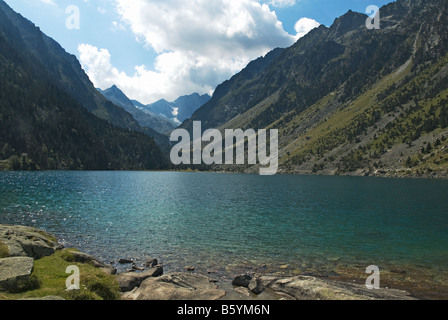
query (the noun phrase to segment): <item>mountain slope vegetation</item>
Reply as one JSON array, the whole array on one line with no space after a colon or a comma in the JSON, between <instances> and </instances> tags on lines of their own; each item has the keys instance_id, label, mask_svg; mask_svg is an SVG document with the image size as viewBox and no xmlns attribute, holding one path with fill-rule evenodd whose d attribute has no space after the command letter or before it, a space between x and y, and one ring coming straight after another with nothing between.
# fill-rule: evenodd
<instances>
[{"instance_id":1,"label":"mountain slope vegetation","mask_svg":"<svg viewBox=\"0 0 448 320\"><path fill-rule=\"evenodd\" d=\"M77 74L77 68L69 68L78 61L73 57L68 58L68 54L27 20L12 11L4 2L0 0L0 169L21 170L48 170L61 169L84 170L136 170L165 168L167 164L154 140L142 132L132 131L131 128L141 131L131 115L102 97L99 93L92 94L90 81L84 73ZM93 113L104 113L106 119L101 119Z\"/></svg>"},{"instance_id":2,"label":"mountain slope vegetation","mask_svg":"<svg viewBox=\"0 0 448 320\"><path fill-rule=\"evenodd\" d=\"M319 26L289 48L275 50L257 62L266 61L256 69L256 61L217 89L211 100L194 114L191 120L185 122L182 127L190 129L193 121L202 121L202 129L218 128L222 131L226 129L278 129L280 146L280 171L286 173L380 175L402 176L409 175L448 176L447 109L448 38L445 28L448 22L448 2L443 0L427 1L398 0L381 8L381 29L369 30L366 26L366 15L350 11L336 20L331 27ZM244 171L255 172L256 167L218 166L218 170Z\"/></svg>"}]
</instances>

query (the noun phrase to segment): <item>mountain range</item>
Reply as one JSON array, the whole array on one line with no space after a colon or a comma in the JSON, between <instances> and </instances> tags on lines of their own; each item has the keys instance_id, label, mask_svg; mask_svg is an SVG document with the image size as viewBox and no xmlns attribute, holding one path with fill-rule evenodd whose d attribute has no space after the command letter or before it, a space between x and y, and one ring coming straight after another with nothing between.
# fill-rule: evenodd
<instances>
[{"instance_id":1,"label":"mountain range","mask_svg":"<svg viewBox=\"0 0 448 320\"><path fill-rule=\"evenodd\" d=\"M141 127L131 114L103 97L94 87L75 56L69 54L56 42L47 36L31 22L12 10L4 1L0 0L0 169L44 170L51 169L119 170L150 169L158 169L170 167L166 159L152 137L154 130Z\"/></svg>"},{"instance_id":2,"label":"mountain range","mask_svg":"<svg viewBox=\"0 0 448 320\"><path fill-rule=\"evenodd\" d=\"M116 86L100 92L94 87L76 59L29 21L15 12L0 0L0 169L158 169L171 167L165 159L171 145L166 134L182 122L180 127L192 131L193 121L202 121L202 130L213 129L279 129L279 156L280 172L298 174L418 176L448 177L448 32L448 2L444 0L398 0L382 7L380 29L366 28L367 15L350 11L338 18L328 27L321 25L288 48L278 48L251 62L240 72L217 87L212 96L194 94L169 102L163 99L147 106L131 100ZM219 166L200 167L200 169L251 172L259 171L257 166Z\"/></svg>"},{"instance_id":3,"label":"mountain range","mask_svg":"<svg viewBox=\"0 0 448 320\"><path fill-rule=\"evenodd\" d=\"M210 100L211 98L208 94L202 95L197 94L199 93L192 93L194 94L182 96L172 102L169 102L164 99L162 99L148 105L144 105L137 101L133 100L134 105L141 110L147 113L160 115L170 120L177 126L192 116L194 112Z\"/></svg>"},{"instance_id":4,"label":"mountain range","mask_svg":"<svg viewBox=\"0 0 448 320\"><path fill-rule=\"evenodd\" d=\"M105 90L98 89L103 95L103 96L116 105L122 107L126 111L130 113L139 124L141 126L145 128L150 128L156 131L157 134L153 133L153 135L160 144L167 143L160 140L167 139L160 136L165 135L175 129L177 125L173 121L155 113L148 111L144 112L133 103L118 87L114 85L110 88Z\"/></svg>"},{"instance_id":5,"label":"mountain range","mask_svg":"<svg viewBox=\"0 0 448 320\"><path fill-rule=\"evenodd\" d=\"M181 122L191 117L194 112L205 103L209 101L211 97L208 95L200 95L196 93L180 97L173 102L169 102L163 99L149 105L145 105L136 100L130 100L115 84L111 88L104 90L98 89L104 97L133 115L134 119L143 127L152 128L160 134L168 135L173 130L181 124Z\"/></svg>"},{"instance_id":6,"label":"mountain range","mask_svg":"<svg viewBox=\"0 0 448 320\"><path fill-rule=\"evenodd\" d=\"M211 100L195 112L182 126L191 131L193 121L202 121L202 130L217 128L222 132L226 129L279 129L279 141L280 171L284 173L315 174L340 174L406 176L411 175L448 176L448 105L448 35L446 28L448 17L448 2L443 0L398 0L381 8L380 30L366 28L367 15L350 11L335 20L331 27L319 26L289 48L274 50L264 57L252 62L243 70L216 88ZM219 170L254 172L259 169L253 166L214 166Z\"/></svg>"}]
</instances>

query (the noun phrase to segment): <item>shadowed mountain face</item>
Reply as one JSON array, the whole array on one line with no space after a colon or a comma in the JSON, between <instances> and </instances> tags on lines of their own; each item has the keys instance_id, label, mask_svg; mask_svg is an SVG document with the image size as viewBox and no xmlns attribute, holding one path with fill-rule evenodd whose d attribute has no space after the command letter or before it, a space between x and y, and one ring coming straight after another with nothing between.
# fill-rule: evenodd
<instances>
[{"instance_id":1,"label":"shadowed mountain face","mask_svg":"<svg viewBox=\"0 0 448 320\"><path fill-rule=\"evenodd\" d=\"M45 35L29 21L13 11L4 1L0 1L0 148L0 167L4 169L88 169L92 170L113 169L158 169L166 166L166 162L154 140L142 132L148 132L139 126L131 114L107 100L95 89L75 57L67 53L54 41Z\"/></svg>"},{"instance_id":2,"label":"shadowed mountain face","mask_svg":"<svg viewBox=\"0 0 448 320\"><path fill-rule=\"evenodd\" d=\"M194 112L210 100L211 98L208 94L200 95L197 93L180 97L173 102L169 102L164 99L162 99L151 104L145 106L137 102L136 104L142 111L154 114L161 115L172 121L178 125L192 116Z\"/></svg>"},{"instance_id":3,"label":"shadowed mountain face","mask_svg":"<svg viewBox=\"0 0 448 320\"><path fill-rule=\"evenodd\" d=\"M170 132L177 127L177 124L164 117L149 111L145 112L136 106L119 88L114 85L110 88L106 90L99 90L103 95L105 97L116 105L121 107L132 115L134 119L138 121L139 125L145 128L149 128L155 131L150 134L153 136L159 144L167 144L169 139L160 136Z\"/></svg>"},{"instance_id":4,"label":"shadowed mountain face","mask_svg":"<svg viewBox=\"0 0 448 320\"><path fill-rule=\"evenodd\" d=\"M336 20L331 27L319 26L288 49L276 49L264 57L250 63L248 67L218 87L211 100L194 113L192 118L183 123L182 127L191 130L193 121L202 121L202 129L218 128L222 130L229 128L278 129L280 136L280 165L283 172L338 174L350 173L363 174L387 173L391 175L419 174L433 172L445 175L447 171L447 104L448 92L447 81L448 67L446 26L448 21L448 2L443 0L427 1L399 0L380 8L380 30L369 30L366 26L366 15L350 11ZM230 170L251 171L255 168L226 167Z\"/></svg>"},{"instance_id":5,"label":"shadowed mountain face","mask_svg":"<svg viewBox=\"0 0 448 320\"><path fill-rule=\"evenodd\" d=\"M194 113L199 108L210 100L212 98L208 94L202 95L195 93L190 95L182 96L175 100L173 103L175 106L177 113L176 119L180 122L182 122L190 118Z\"/></svg>"},{"instance_id":6,"label":"shadowed mountain face","mask_svg":"<svg viewBox=\"0 0 448 320\"><path fill-rule=\"evenodd\" d=\"M110 122L115 125L136 130L141 130L137 122L130 114L115 106L107 100L96 90L75 56L68 53L55 41L44 34L41 30L28 20L13 11L4 1L0 1L0 7L2 10L4 17L0 23L9 42L14 45L15 49L25 52L31 56L39 64L42 74L46 76L51 83L61 88L65 91L88 110L97 116Z\"/></svg>"}]
</instances>

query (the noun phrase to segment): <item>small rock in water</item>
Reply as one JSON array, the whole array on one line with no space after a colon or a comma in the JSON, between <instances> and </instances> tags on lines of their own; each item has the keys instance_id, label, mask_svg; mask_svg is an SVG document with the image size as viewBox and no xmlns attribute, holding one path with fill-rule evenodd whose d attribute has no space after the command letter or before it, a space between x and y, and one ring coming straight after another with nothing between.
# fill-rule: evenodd
<instances>
[{"instance_id":1,"label":"small rock in water","mask_svg":"<svg viewBox=\"0 0 448 320\"><path fill-rule=\"evenodd\" d=\"M151 258L147 260L144 264L145 267L147 267L151 268L157 266L159 264L157 259Z\"/></svg>"},{"instance_id":2,"label":"small rock in water","mask_svg":"<svg viewBox=\"0 0 448 320\"><path fill-rule=\"evenodd\" d=\"M335 262L341 260L341 258L339 257L328 257L327 260L330 261Z\"/></svg>"},{"instance_id":3,"label":"small rock in water","mask_svg":"<svg viewBox=\"0 0 448 320\"><path fill-rule=\"evenodd\" d=\"M132 268L134 270L139 271L143 271L146 269L139 267L138 267L134 264L133 263Z\"/></svg>"},{"instance_id":4,"label":"small rock in water","mask_svg":"<svg viewBox=\"0 0 448 320\"><path fill-rule=\"evenodd\" d=\"M129 264L134 263L134 260L130 259L119 259L118 263L119 262L121 264Z\"/></svg>"},{"instance_id":5,"label":"small rock in water","mask_svg":"<svg viewBox=\"0 0 448 320\"><path fill-rule=\"evenodd\" d=\"M232 285L239 287L248 287L252 279L253 278L251 274L245 274L243 275L239 275L233 279L235 280L232 281Z\"/></svg>"},{"instance_id":6,"label":"small rock in water","mask_svg":"<svg viewBox=\"0 0 448 320\"><path fill-rule=\"evenodd\" d=\"M210 274L214 273L218 273L218 270L212 269L207 269L207 273Z\"/></svg>"}]
</instances>

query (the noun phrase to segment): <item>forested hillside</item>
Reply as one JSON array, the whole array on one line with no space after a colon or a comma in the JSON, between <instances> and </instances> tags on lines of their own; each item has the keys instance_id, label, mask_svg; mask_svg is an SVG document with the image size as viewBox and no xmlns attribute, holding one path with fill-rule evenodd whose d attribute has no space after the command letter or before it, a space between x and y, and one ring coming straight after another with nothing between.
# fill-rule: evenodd
<instances>
[{"instance_id":1,"label":"forested hillside","mask_svg":"<svg viewBox=\"0 0 448 320\"><path fill-rule=\"evenodd\" d=\"M139 129L131 115L103 98L96 105L115 113L108 113L112 117L117 117L115 121L107 116L111 122L99 118L91 113L92 109L85 105L90 98L95 101L96 95L90 96L89 92L76 87L81 83L86 83L84 78L79 79L77 73L70 74L72 78L62 77L58 78L55 73L59 66L62 71L67 65L66 52L59 56L53 51L55 42L49 40L35 27L28 21L13 12L2 0L0 6L0 169L25 170L72 169L91 170L105 170L158 169L167 167L167 163L153 139L141 132L132 131L124 124L128 120L130 126ZM59 59L44 62L41 58L50 54ZM118 120L122 115L122 129ZM19 29L16 24L28 29ZM24 31L28 36L24 37Z\"/></svg>"},{"instance_id":2,"label":"forested hillside","mask_svg":"<svg viewBox=\"0 0 448 320\"><path fill-rule=\"evenodd\" d=\"M219 87L210 101L195 113L192 119L182 125L190 129L193 121L202 121L204 130L211 128L228 129L278 129L280 136L280 166L282 172L291 173L378 175L423 175L446 176L448 167L447 139L448 59L448 34L445 29L448 22L448 2L443 0L427 1L398 0L381 8L381 26L379 30L371 30L366 27L366 15L350 11L336 20L331 27L320 26L301 39L290 48L274 51L263 59L268 63L254 70L252 62L247 68ZM218 170L255 171L255 167L219 166Z\"/></svg>"}]
</instances>

